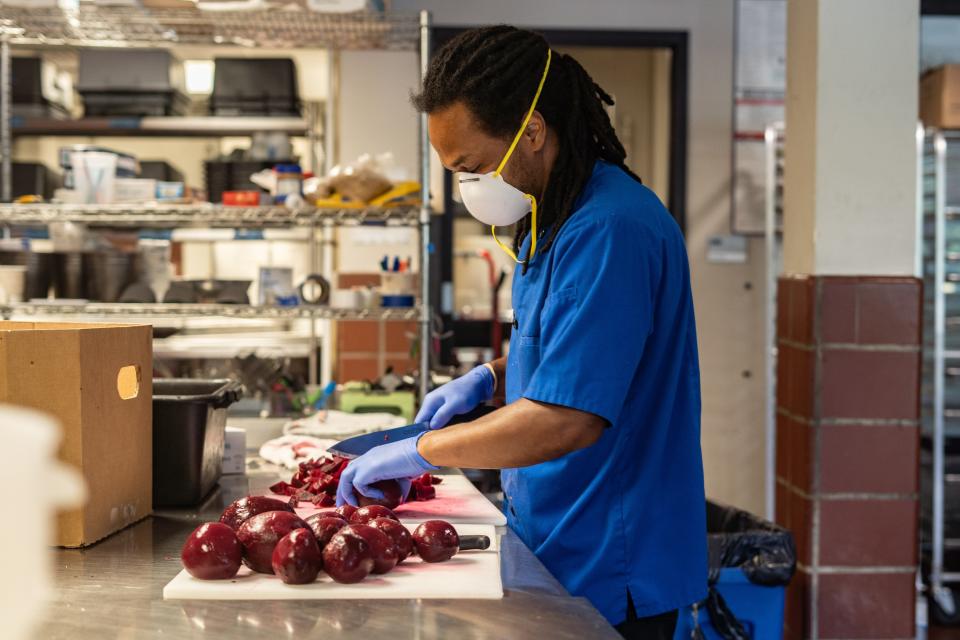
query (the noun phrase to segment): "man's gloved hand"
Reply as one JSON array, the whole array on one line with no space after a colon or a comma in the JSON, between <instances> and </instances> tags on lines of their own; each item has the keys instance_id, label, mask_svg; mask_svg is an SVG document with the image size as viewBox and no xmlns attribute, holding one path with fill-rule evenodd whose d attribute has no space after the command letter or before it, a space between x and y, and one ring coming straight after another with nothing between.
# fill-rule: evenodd
<instances>
[{"instance_id":1,"label":"man's gloved hand","mask_svg":"<svg viewBox=\"0 0 960 640\"><path fill-rule=\"evenodd\" d=\"M438 468L425 460L417 450L418 437L413 437L375 447L363 455L351 461L340 477L337 495L337 506L348 504L357 506L357 499L354 493L354 489L365 496L376 499L383 499L383 493L370 485L379 481L394 479L400 483L403 497L406 498L410 489L411 479Z\"/></svg>"},{"instance_id":2,"label":"man's gloved hand","mask_svg":"<svg viewBox=\"0 0 960 640\"><path fill-rule=\"evenodd\" d=\"M469 412L482 403L491 399L494 393L495 381L494 375L486 365L476 367L463 376L435 389L426 396L420 410L415 418L415 422L429 422L430 429L439 429L445 427L454 416Z\"/></svg>"}]
</instances>

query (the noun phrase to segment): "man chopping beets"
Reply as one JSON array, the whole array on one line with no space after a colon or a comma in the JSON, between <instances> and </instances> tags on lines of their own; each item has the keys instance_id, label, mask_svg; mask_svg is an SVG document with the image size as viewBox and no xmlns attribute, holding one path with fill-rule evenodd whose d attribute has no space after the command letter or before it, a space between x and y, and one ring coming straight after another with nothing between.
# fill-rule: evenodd
<instances>
[{"instance_id":1,"label":"man chopping beets","mask_svg":"<svg viewBox=\"0 0 960 640\"><path fill-rule=\"evenodd\" d=\"M474 217L493 228L517 225L511 247L497 240L518 264L511 293L515 316L508 356L478 367L427 395L416 419L431 426L421 437L380 445L350 463L342 475L337 504L354 503L353 491L380 498L372 484L383 479L408 479L441 467L500 469L508 524L573 596L584 596L627 638L673 638L679 609L705 598L707 579L705 504L700 439L700 389L696 333L688 263L682 233L662 203L625 165L625 152L604 109L613 101L572 56L552 52L541 35L507 26L494 26L465 31L436 53L415 106L427 114L430 138L445 167L454 171L464 205ZM495 398L505 399L505 406L474 421L446 427L451 419Z\"/></svg>"}]
</instances>

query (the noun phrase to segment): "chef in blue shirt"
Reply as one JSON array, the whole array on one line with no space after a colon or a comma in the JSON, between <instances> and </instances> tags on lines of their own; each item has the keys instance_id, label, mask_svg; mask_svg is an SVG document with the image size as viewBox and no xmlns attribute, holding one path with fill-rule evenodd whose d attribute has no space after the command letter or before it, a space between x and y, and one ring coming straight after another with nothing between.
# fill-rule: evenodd
<instances>
[{"instance_id":1,"label":"chef in blue shirt","mask_svg":"<svg viewBox=\"0 0 960 640\"><path fill-rule=\"evenodd\" d=\"M338 503L354 502L353 489L371 497L379 494L373 483L383 479L407 479L441 466L500 469L509 525L572 595L586 597L627 638L673 638L678 609L705 598L707 579L705 507L700 440L700 392L696 334L688 264L682 232L659 200L624 164L625 153L604 108L613 101L572 56L552 52L542 36L505 25L468 30L437 51L415 105L428 115L430 139L444 165L454 171L463 203L473 216L492 227L516 225L512 246L497 240L518 264L513 281L514 322L508 357L481 366L428 394L416 420L429 422L431 429L420 437L379 446L352 462L342 475ZM506 405L478 420L447 427L451 418L500 396Z\"/></svg>"}]
</instances>

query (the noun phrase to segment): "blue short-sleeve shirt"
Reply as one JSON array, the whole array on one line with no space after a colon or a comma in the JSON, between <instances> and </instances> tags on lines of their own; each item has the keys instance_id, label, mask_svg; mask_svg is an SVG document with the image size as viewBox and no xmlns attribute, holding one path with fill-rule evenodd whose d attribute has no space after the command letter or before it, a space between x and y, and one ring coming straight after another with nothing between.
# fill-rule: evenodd
<instances>
[{"instance_id":1,"label":"blue short-sleeve shirt","mask_svg":"<svg viewBox=\"0 0 960 640\"><path fill-rule=\"evenodd\" d=\"M696 334L687 255L681 231L655 194L614 165L598 161L579 201L548 251L534 257L526 271L516 269L512 291L515 320L509 352L506 379L507 402L521 398L570 407L602 417L609 424L596 444L552 461L528 467L501 471L509 524L573 595L587 597L613 625L625 620L628 589L639 617L655 615L701 600L706 594L707 573L705 505L700 438L700 389ZM526 256L529 237L520 252Z\"/></svg>"}]
</instances>

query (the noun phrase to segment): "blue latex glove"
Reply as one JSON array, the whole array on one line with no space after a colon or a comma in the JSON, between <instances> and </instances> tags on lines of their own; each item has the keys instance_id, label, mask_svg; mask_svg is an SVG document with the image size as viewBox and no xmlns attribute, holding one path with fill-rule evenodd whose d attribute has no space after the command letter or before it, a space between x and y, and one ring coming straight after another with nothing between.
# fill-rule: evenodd
<instances>
[{"instance_id":1,"label":"blue latex glove","mask_svg":"<svg viewBox=\"0 0 960 640\"><path fill-rule=\"evenodd\" d=\"M482 403L491 399L494 392L495 380L492 372L485 365L476 367L463 376L435 389L426 396L420 410L415 418L415 422L429 422L430 429L439 429L445 427L454 416L469 412Z\"/></svg>"},{"instance_id":2,"label":"blue latex glove","mask_svg":"<svg viewBox=\"0 0 960 640\"><path fill-rule=\"evenodd\" d=\"M400 483L404 500L409 492L411 484L410 480L425 473L439 468L426 461L417 450L417 443L422 435L374 447L365 454L351 461L344 470L340 478L337 495L337 506L348 504L357 506L357 500L354 494L354 488L360 493L373 499L383 499L383 492L369 485L382 480L395 479Z\"/></svg>"}]
</instances>

